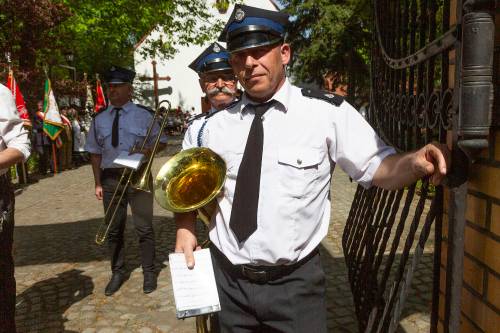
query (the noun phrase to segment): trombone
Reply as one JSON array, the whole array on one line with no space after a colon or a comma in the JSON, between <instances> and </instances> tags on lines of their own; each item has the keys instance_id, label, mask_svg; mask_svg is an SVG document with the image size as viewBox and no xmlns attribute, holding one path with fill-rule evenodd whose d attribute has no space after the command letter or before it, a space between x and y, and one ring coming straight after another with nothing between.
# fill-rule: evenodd
<instances>
[{"instance_id":1,"label":"trombone","mask_svg":"<svg viewBox=\"0 0 500 333\"><path fill-rule=\"evenodd\" d=\"M156 122L161 115L161 103L168 103L168 108L163 117L158 135L157 134L151 154L148 159L147 163L136 170L125 168L122 173L105 213L103 220L97 232L95 240L98 245L102 245L105 241L111 226L115 221L117 211L122 200L129 187L130 186L135 189L147 192L151 192L150 175L153 160L159 146L161 136L167 123L167 114L171 107L169 100L163 100L158 105L140 148L141 152L145 148ZM137 148L135 143L133 150Z\"/></svg>"}]
</instances>

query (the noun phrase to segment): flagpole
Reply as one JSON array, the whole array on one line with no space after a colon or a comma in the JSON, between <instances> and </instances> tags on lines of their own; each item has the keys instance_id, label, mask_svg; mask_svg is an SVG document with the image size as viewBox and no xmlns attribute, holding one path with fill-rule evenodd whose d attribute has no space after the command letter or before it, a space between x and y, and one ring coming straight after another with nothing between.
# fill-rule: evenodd
<instances>
[{"instance_id":1,"label":"flagpole","mask_svg":"<svg viewBox=\"0 0 500 333\"><path fill-rule=\"evenodd\" d=\"M57 166L56 149L55 144L56 143L52 142L52 146L53 160L53 169L54 175L57 174Z\"/></svg>"}]
</instances>

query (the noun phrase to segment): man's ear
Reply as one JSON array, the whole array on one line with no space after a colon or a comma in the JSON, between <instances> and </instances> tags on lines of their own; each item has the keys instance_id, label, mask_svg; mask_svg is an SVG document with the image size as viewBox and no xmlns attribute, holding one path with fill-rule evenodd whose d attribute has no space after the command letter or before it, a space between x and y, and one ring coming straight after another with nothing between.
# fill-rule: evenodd
<instances>
[{"instance_id":1,"label":"man's ear","mask_svg":"<svg viewBox=\"0 0 500 333\"><path fill-rule=\"evenodd\" d=\"M291 48L289 44L285 43L283 43L280 48L280 52L282 63L284 66L288 65L291 59Z\"/></svg>"},{"instance_id":2,"label":"man's ear","mask_svg":"<svg viewBox=\"0 0 500 333\"><path fill-rule=\"evenodd\" d=\"M130 82L128 85L129 94L129 98L132 99L134 90L133 86Z\"/></svg>"}]
</instances>

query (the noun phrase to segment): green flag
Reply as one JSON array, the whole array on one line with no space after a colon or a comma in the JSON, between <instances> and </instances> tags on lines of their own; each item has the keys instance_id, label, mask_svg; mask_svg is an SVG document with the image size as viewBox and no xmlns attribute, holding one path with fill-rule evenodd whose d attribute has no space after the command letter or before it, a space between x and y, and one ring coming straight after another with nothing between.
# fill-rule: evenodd
<instances>
[{"instance_id":1,"label":"green flag","mask_svg":"<svg viewBox=\"0 0 500 333\"><path fill-rule=\"evenodd\" d=\"M44 103L43 107L44 113L44 117L43 128L45 133L49 136L51 140L56 140L59 135L63 129L63 125L61 117L58 108L55 97L52 90L50 81L48 77L45 83L44 98Z\"/></svg>"}]
</instances>

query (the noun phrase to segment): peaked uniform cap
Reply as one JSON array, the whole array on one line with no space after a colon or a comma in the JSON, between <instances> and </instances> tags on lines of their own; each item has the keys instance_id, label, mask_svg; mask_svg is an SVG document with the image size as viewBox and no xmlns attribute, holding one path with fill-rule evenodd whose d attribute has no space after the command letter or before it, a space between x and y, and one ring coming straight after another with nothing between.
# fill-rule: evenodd
<instances>
[{"instance_id":1,"label":"peaked uniform cap","mask_svg":"<svg viewBox=\"0 0 500 333\"><path fill-rule=\"evenodd\" d=\"M128 83L132 83L134 78L135 78L136 73L132 70L116 66L112 66L108 71L105 76L105 79L107 83L117 84Z\"/></svg>"},{"instance_id":2,"label":"peaked uniform cap","mask_svg":"<svg viewBox=\"0 0 500 333\"><path fill-rule=\"evenodd\" d=\"M232 13L218 40L222 42L226 42L228 51L232 53L252 48L276 44L283 41L285 36L286 28L288 24L288 14L281 12L272 11L244 5L236 4Z\"/></svg>"},{"instance_id":3,"label":"peaked uniform cap","mask_svg":"<svg viewBox=\"0 0 500 333\"><path fill-rule=\"evenodd\" d=\"M216 42L214 42L201 53L201 54L188 66L199 74L201 74L222 71L233 71L229 63L229 54L226 49Z\"/></svg>"}]
</instances>

